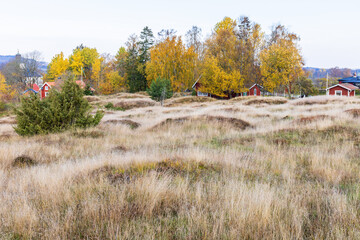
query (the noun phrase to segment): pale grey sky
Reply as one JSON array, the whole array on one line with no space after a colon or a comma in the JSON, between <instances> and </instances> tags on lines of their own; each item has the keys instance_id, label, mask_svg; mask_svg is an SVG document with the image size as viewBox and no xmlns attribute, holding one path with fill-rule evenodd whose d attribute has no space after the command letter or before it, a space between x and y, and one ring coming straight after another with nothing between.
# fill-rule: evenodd
<instances>
[{"instance_id":1,"label":"pale grey sky","mask_svg":"<svg viewBox=\"0 0 360 240\"><path fill-rule=\"evenodd\" d=\"M243 15L249 16L251 20L261 24L263 30L269 33L271 26L280 22L301 37L300 43L307 66L320 67L341 67L360 68L360 0L354 0L252 0L181 0L151 0L124 1L120 0L30 0L0 0L0 55L14 55L18 48L21 54L34 50L38 50L43 53L44 60L50 61L53 56L62 51L68 56L74 48L81 43L90 47L96 47L99 52L115 55L120 46L123 46L129 35L133 33L139 34L144 26L148 26L156 33L163 29L173 28L181 35L185 34L187 30L196 25L202 28L204 36L211 33L213 26L225 16L236 18Z\"/></svg>"}]
</instances>

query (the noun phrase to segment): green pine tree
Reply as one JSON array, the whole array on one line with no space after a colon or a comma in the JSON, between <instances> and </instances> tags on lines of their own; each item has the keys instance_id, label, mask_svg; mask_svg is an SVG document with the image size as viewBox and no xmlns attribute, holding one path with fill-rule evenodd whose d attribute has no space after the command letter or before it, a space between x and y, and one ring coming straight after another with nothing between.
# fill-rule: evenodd
<instances>
[{"instance_id":1,"label":"green pine tree","mask_svg":"<svg viewBox=\"0 0 360 240\"><path fill-rule=\"evenodd\" d=\"M157 79L151 83L150 87L147 91L153 100L157 101L161 101L172 97L173 96L173 92L171 84L171 80L159 78Z\"/></svg>"}]
</instances>

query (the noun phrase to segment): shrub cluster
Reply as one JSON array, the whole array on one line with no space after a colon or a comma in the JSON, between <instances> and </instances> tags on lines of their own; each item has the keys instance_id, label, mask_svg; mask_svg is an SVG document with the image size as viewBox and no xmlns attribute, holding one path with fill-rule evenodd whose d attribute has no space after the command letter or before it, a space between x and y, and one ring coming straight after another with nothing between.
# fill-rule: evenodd
<instances>
[{"instance_id":1,"label":"shrub cluster","mask_svg":"<svg viewBox=\"0 0 360 240\"><path fill-rule=\"evenodd\" d=\"M64 81L61 91L51 90L50 95L41 101L38 95L33 94L28 97L22 97L19 109L15 109L17 124L15 131L20 135L28 135L45 134L63 131L72 128L85 128L98 125L104 115L99 110L94 116L90 114L91 107L87 100L83 98L84 94L83 90L75 83L74 79L71 77Z\"/></svg>"}]
</instances>

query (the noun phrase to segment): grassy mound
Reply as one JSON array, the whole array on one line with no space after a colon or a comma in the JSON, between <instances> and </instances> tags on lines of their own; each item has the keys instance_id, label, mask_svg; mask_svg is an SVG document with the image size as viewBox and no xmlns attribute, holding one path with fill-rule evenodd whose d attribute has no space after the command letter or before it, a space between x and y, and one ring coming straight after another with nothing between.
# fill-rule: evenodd
<instances>
[{"instance_id":1,"label":"grassy mound","mask_svg":"<svg viewBox=\"0 0 360 240\"><path fill-rule=\"evenodd\" d=\"M201 115L201 116L190 117L170 118L167 119L154 126L152 129L158 129L169 124L178 124L183 123L187 121L203 121L207 123L215 123L228 124L233 127L237 128L242 130L252 126L251 125L251 124L243 120L237 118L233 118L218 116Z\"/></svg>"},{"instance_id":2,"label":"grassy mound","mask_svg":"<svg viewBox=\"0 0 360 240\"><path fill-rule=\"evenodd\" d=\"M126 110L136 108L141 108L145 107L154 106L156 105L156 102L148 98L144 98L140 99L139 98L136 98L132 99L125 99L121 101L115 102L113 103L115 107L121 108Z\"/></svg>"},{"instance_id":3,"label":"grassy mound","mask_svg":"<svg viewBox=\"0 0 360 240\"><path fill-rule=\"evenodd\" d=\"M129 126L131 129L135 129L141 126L141 124L131 120L127 119L122 119L120 120L114 119L110 120L108 120L103 123L108 124L120 124Z\"/></svg>"},{"instance_id":4,"label":"grassy mound","mask_svg":"<svg viewBox=\"0 0 360 240\"><path fill-rule=\"evenodd\" d=\"M184 104L195 103L213 102L217 101L216 99L209 97L190 96L185 96L187 97L180 97L172 98L166 101L165 104L166 107L170 107L179 106Z\"/></svg>"},{"instance_id":5,"label":"grassy mound","mask_svg":"<svg viewBox=\"0 0 360 240\"><path fill-rule=\"evenodd\" d=\"M246 100L244 103L244 105L257 105L262 104L275 105L284 104L288 102L287 99L283 98L275 97L256 97L249 100Z\"/></svg>"},{"instance_id":6,"label":"grassy mound","mask_svg":"<svg viewBox=\"0 0 360 240\"><path fill-rule=\"evenodd\" d=\"M219 165L200 162L188 161L183 160L179 159L166 159L159 162L155 162L137 163L132 165L127 168L121 168L113 166L107 166L97 169L90 173L91 176L97 178L106 178L111 184L118 183L125 183L132 182L139 178L152 172L158 173L158 178L165 175L178 176L190 179L195 180L206 175L210 175L221 172L221 168Z\"/></svg>"},{"instance_id":7,"label":"grassy mound","mask_svg":"<svg viewBox=\"0 0 360 240\"><path fill-rule=\"evenodd\" d=\"M21 168L25 167L29 167L32 166L37 165L37 162L33 159L30 157L25 155L21 155L21 156L15 158L12 164L13 167Z\"/></svg>"},{"instance_id":8,"label":"grassy mound","mask_svg":"<svg viewBox=\"0 0 360 240\"><path fill-rule=\"evenodd\" d=\"M351 109L344 111L349 114L355 118L356 118L360 117L360 109Z\"/></svg>"}]
</instances>

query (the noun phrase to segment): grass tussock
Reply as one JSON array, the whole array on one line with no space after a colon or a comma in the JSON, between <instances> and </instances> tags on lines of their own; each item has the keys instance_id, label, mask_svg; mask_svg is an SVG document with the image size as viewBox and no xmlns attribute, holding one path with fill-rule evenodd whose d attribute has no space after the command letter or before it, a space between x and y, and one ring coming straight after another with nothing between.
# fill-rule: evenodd
<instances>
[{"instance_id":1,"label":"grass tussock","mask_svg":"<svg viewBox=\"0 0 360 240\"><path fill-rule=\"evenodd\" d=\"M21 156L15 158L12 164L12 167L18 167L20 168L33 166L37 165L37 163L34 159L30 157L25 155L21 155Z\"/></svg>"},{"instance_id":2,"label":"grass tussock","mask_svg":"<svg viewBox=\"0 0 360 240\"><path fill-rule=\"evenodd\" d=\"M141 125L140 123L127 119L119 119L121 120L114 119L110 119L112 120L108 120L103 123L106 124L120 124L129 126L132 129L136 129L140 127Z\"/></svg>"},{"instance_id":3,"label":"grass tussock","mask_svg":"<svg viewBox=\"0 0 360 240\"><path fill-rule=\"evenodd\" d=\"M100 97L94 96L84 96L84 97L89 103L96 102L100 101L102 99Z\"/></svg>"},{"instance_id":4,"label":"grass tussock","mask_svg":"<svg viewBox=\"0 0 360 240\"><path fill-rule=\"evenodd\" d=\"M216 99L209 97L190 96L186 96L184 97L180 97L172 98L166 101L165 104L166 107L171 107L180 106L184 104L195 103L200 103L213 102L217 101Z\"/></svg>"},{"instance_id":5,"label":"grass tussock","mask_svg":"<svg viewBox=\"0 0 360 240\"><path fill-rule=\"evenodd\" d=\"M351 109L344 111L349 114L355 118L356 118L360 117L360 109Z\"/></svg>"},{"instance_id":6,"label":"grass tussock","mask_svg":"<svg viewBox=\"0 0 360 240\"><path fill-rule=\"evenodd\" d=\"M0 238L7 239L359 239L360 233L360 160L360 125L351 112L344 114L344 103L347 109L358 109L357 99L338 98L324 103L314 103L315 99L308 99L313 104L298 104L296 99L283 104L242 104L235 100L208 102L202 106L184 103L177 107L162 108L158 105L105 114L104 121L114 121L90 129L22 138L15 135L11 124L0 124L0 136L11 136L0 140ZM124 122L117 124L128 116L141 125L135 132ZM101 101L119 101L116 96L101 96ZM243 98L245 103L253 98ZM148 131L156 125L156 131ZM139 98L122 99L131 101Z\"/></svg>"},{"instance_id":7,"label":"grass tussock","mask_svg":"<svg viewBox=\"0 0 360 240\"><path fill-rule=\"evenodd\" d=\"M114 103L114 107L116 107L121 108L126 110L131 109L138 108L142 108L156 105L156 102L148 98L140 98L142 99L136 98L132 98L134 99L127 99L119 101Z\"/></svg>"},{"instance_id":8,"label":"grass tussock","mask_svg":"<svg viewBox=\"0 0 360 240\"><path fill-rule=\"evenodd\" d=\"M300 117L300 118L295 120L294 123L301 124L313 123L314 122L323 120L328 119L329 119L333 118L327 115L314 115L316 116Z\"/></svg>"},{"instance_id":9,"label":"grass tussock","mask_svg":"<svg viewBox=\"0 0 360 240\"><path fill-rule=\"evenodd\" d=\"M248 100L245 100L243 104L246 105L257 105L262 104L275 105L284 104L288 102L286 98L274 97L256 97Z\"/></svg>"},{"instance_id":10,"label":"grass tussock","mask_svg":"<svg viewBox=\"0 0 360 240\"><path fill-rule=\"evenodd\" d=\"M191 122L200 121L207 123L212 122L214 122L220 124L225 124L235 128L241 129L243 130L249 127L251 127L251 124L243 120L236 118L218 116L202 115L201 116L189 117L190 116L185 117L173 118L168 118L165 120L154 126L152 129L158 129L167 125L174 124L180 124L191 121Z\"/></svg>"}]
</instances>

